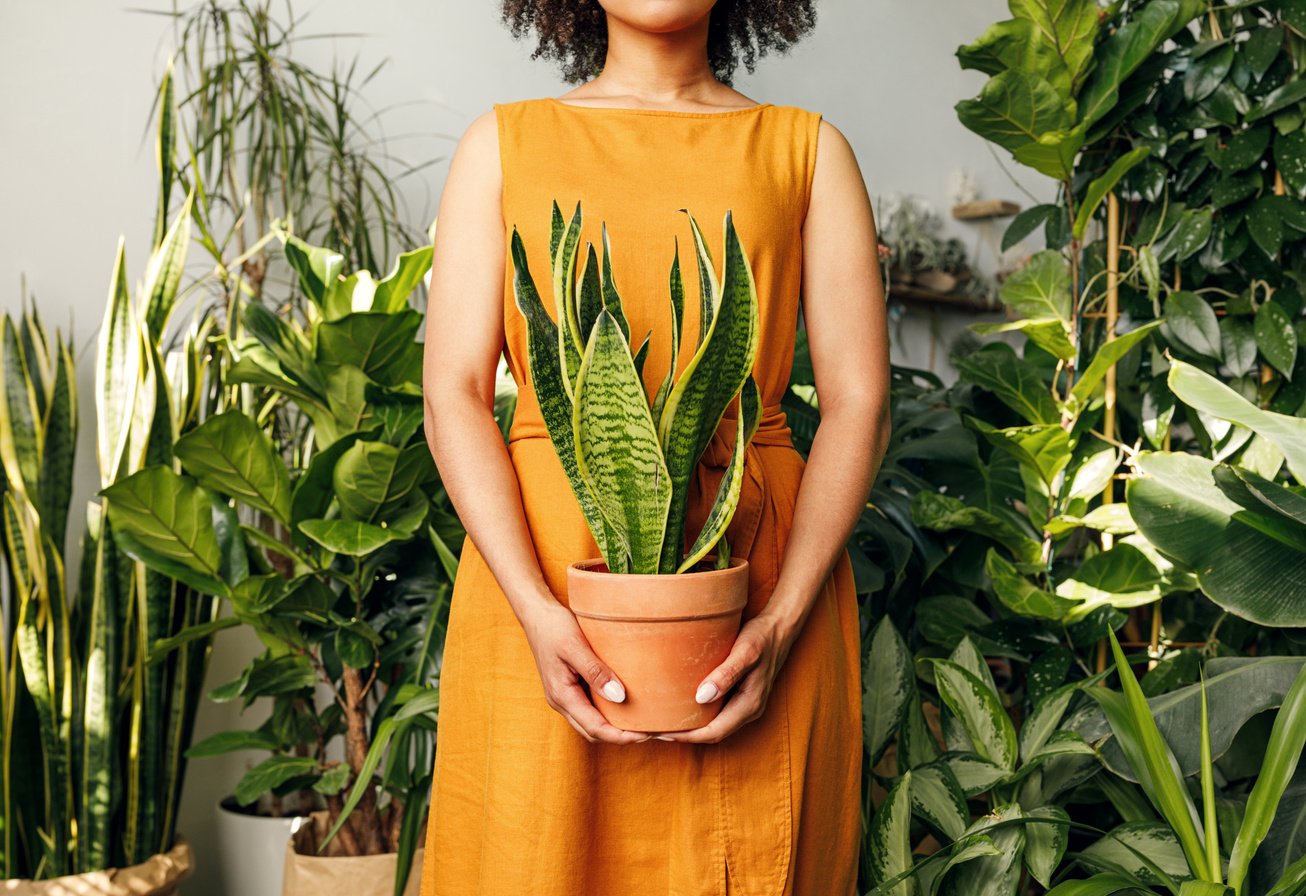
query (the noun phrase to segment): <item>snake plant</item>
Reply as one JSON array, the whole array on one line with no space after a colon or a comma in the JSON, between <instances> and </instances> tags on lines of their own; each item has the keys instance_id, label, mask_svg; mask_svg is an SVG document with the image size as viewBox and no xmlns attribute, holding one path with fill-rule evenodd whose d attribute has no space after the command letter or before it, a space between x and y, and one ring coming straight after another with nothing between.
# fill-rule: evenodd
<instances>
[{"instance_id":1,"label":"snake plant","mask_svg":"<svg viewBox=\"0 0 1306 896\"><path fill-rule=\"evenodd\" d=\"M728 210L724 219L724 268L718 280L710 251L692 214L686 209L694 241L700 284L700 323L696 349L685 369L676 376L685 299L677 241L669 278L672 325L670 336L672 362L651 403L641 378L650 340L646 335L636 350L614 277L606 225L602 231L602 264L590 242L578 273L577 260L582 224L581 203L566 224L555 200L552 210L550 257L556 320L546 311L528 267L525 246L515 226L510 240L515 301L527 324L529 371L549 435L607 568L613 573L670 574L692 571L715 548L718 568L730 560L724 533L737 507L742 486L745 450L760 421L760 397L752 372L759 340L758 300L752 270ZM692 474L730 405L738 397L733 451L702 529L686 552L686 518Z\"/></svg>"}]
</instances>

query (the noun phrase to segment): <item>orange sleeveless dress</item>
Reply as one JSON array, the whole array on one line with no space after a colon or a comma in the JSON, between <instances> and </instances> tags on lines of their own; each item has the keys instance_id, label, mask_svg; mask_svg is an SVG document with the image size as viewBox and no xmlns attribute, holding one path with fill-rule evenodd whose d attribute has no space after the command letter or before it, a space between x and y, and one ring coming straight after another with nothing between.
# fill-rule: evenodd
<instances>
[{"instance_id":1,"label":"orange sleeveless dress","mask_svg":"<svg viewBox=\"0 0 1306 896\"><path fill-rule=\"evenodd\" d=\"M420 891L423 896L663 896L850 896L854 893L860 829L861 722L858 609L849 559L842 554L777 678L764 715L714 746L653 741L627 746L589 743L546 704L531 651L506 598L470 538L463 545L444 651L435 771ZM698 328L698 280L686 207L696 217L720 274L727 208L752 265L760 303L760 345L755 371L763 403L762 423L747 453L744 492L727 534L732 553L750 560L749 616L764 606L777 580L804 462L792 446L780 402L790 374L800 297L803 223L810 194L820 114L793 106L766 104L721 113L580 107L547 97L495 105L500 139L505 258L515 224L546 306L556 316L548 283L552 201L566 217L582 202L581 259L590 240L601 257L603 222L607 224L614 277L636 343L653 330L644 378L651 395L671 364L668 277L678 236L686 296L679 370L694 353ZM565 603L567 564L599 554L546 431L528 376L526 332L513 295L511 260L504 261L504 351L520 392L508 443L537 556L551 590ZM736 424L726 419L705 453L690 492L689 538L696 536L729 458Z\"/></svg>"}]
</instances>

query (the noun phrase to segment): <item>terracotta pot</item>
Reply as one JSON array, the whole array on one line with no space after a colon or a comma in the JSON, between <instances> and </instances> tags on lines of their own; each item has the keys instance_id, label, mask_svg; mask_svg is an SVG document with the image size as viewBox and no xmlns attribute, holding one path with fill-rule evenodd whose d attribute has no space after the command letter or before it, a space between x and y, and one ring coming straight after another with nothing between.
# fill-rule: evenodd
<instances>
[{"instance_id":1,"label":"terracotta pot","mask_svg":"<svg viewBox=\"0 0 1306 896\"><path fill-rule=\"evenodd\" d=\"M329 812L319 809L308 816L295 819L294 828L285 847L284 870L282 885L282 896L393 896L397 870L397 853L359 856L339 855L340 841L334 838L327 846L325 854L318 854L317 850L330 828ZM415 849L411 868L403 896L419 896L425 849L420 845ZM425 841L425 821L416 841L422 845Z\"/></svg>"},{"instance_id":2,"label":"terracotta pot","mask_svg":"<svg viewBox=\"0 0 1306 896\"><path fill-rule=\"evenodd\" d=\"M172 896L177 893L179 883L193 873L192 847L181 835L177 834L172 848L166 853L155 854L142 863L122 868L113 868L46 880L21 880L13 879L0 881L0 893L15 896L114 896Z\"/></svg>"},{"instance_id":3,"label":"terracotta pot","mask_svg":"<svg viewBox=\"0 0 1306 896\"><path fill-rule=\"evenodd\" d=\"M611 574L601 559L576 562L568 568L568 602L594 652L611 667L626 689L626 701L615 704L596 692L591 695L598 710L618 729L643 732L667 732L689 730L707 724L720 710L722 699L699 705L694 698L701 681L728 656L739 630L748 594L748 564L743 558L734 558L726 569L671 575Z\"/></svg>"}]
</instances>

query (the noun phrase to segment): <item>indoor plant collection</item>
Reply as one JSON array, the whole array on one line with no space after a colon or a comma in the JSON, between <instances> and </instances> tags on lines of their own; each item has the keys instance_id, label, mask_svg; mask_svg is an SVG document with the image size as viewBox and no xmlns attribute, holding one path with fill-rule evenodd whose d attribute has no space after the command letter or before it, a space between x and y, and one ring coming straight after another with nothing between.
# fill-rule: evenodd
<instances>
[{"instance_id":1,"label":"indoor plant collection","mask_svg":"<svg viewBox=\"0 0 1306 896\"><path fill-rule=\"evenodd\" d=\"M678 377L673 362L650 404L641 376L650 337L635 351L615 281L605 227L602 266L591 242L578 272L577 259L583 219L580 202L565 226L556 200L553 204L550 254L556 321L546 312L529 270L525 247L514 227L511 244L516 303L527 324L530 375L550 437L602 557L575 559L568 571L568 603L597 653L611 664L626 690L626 701L616 704L595 693L594 701L613 724L631 731L670 731L698 727L715 715L721 701L700 705L693 698L699 683L730 651L747 597L747 561L730 557L725 532L739 501L745 451L759 421L760 402L752 371L758 344L758 301L749 262L728 211L724 220L724 266L720 279L695 219L688 212L700 275L701 324L694 355ZM686 515L690 477L730 404L737 401L734 450L701 531L687 548ZM677 251L670 272L671 358L678 358L685 298Z\"/></svg>"}]
</instances>

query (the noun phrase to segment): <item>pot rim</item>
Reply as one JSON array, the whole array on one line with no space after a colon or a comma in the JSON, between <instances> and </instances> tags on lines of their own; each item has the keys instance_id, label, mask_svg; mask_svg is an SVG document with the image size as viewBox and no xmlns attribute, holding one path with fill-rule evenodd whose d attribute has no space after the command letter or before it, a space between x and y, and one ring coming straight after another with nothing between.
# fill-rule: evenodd
<instances>
[{"instance_id":1,"label":"pot rim","mask_svg":"<svg viewBox=\"0 0 1306 896\"><path fill-rule=\"evenodd\" d=\"M698 580L713 577L724 578L739 574L735 571L748 565L747 558L732 557L727 568L704 570L682 573L656 573L652 574L622 573L612 573L605 569L601 571L593 567L606 566L605 560L600 557L577 561L569 564L570 574L588 577L611 578L625 580L643 581L676 579L683 580L691 578Z\"/></svg>"}]
</instances>

